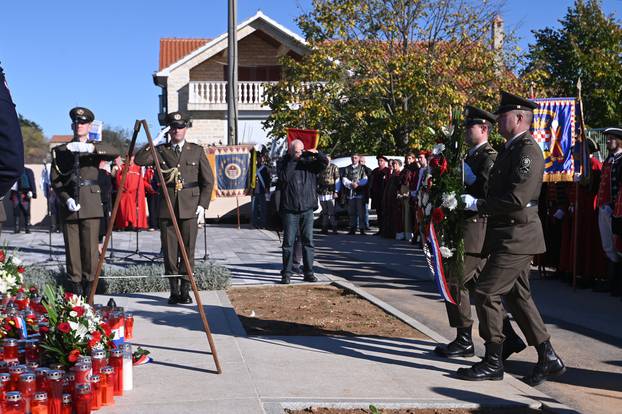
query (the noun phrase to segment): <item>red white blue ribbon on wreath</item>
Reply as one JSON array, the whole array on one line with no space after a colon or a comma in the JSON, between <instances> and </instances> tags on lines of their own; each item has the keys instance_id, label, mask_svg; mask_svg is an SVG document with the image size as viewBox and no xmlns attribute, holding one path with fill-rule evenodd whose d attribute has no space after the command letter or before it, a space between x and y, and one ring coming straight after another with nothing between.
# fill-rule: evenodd
<instances>
[{"instance_id":1,"label":"red white blue ribbon on wreath","mask_svg":"<svg viewBox=\"0 0 622 414\"><path fill-rule=\"evenodd\" d=\"M429 230L427 238L427 244L430 252L429 265L432 271L435 283L442 299L455 305L456 303L450 292L445 276L440 249L437 236L432 221L429 225Z\"/></svg>"}]
</instances>

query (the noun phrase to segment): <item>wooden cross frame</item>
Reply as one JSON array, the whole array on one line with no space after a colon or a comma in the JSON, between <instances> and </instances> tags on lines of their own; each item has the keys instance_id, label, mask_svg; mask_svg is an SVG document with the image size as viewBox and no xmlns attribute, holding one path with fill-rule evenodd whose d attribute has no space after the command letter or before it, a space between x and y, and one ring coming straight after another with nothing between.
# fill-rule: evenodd
<instances>
[{"instance_id":1,"label":"wooden cross frame","mask_svg":"<svg viewBox=\"0 0 622 414\"><path fill-rule=\"evenodd\" d=\"M174 227L180 250L187 274L189 280L194 293L195 299L199 312L218 374L222 373L215 346L209 325L190 264L189 257L182 239L179 227L169 195L164 187L162 192ZM121 179L120 188L123 188L127 176L128 168L135 145L137 137L142 127L145 131L153 158L155 167L161 184L165 182L161 167L158 161L158 157L146 120L136 120L135 123L132 137L126 157ZM100 275L102 270L106 252L111 236L113 227L120 202L121 194L120 190L116 196L101 252L88 299L88 303L92 306Z\"/></svg>"}]
</instances>

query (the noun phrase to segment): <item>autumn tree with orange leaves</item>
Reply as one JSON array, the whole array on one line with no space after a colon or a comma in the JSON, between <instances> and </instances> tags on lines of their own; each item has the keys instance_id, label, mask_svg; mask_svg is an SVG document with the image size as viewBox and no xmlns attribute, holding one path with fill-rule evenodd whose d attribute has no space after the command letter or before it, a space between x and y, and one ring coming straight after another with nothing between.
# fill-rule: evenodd
<instances>
[{"instance_id":1,"label":"autumn tree with orange leaves","mask_svg":"<svg viewBox=\"0 0 622 414\"><path fill-rule=\"evenodd\" d=\"M287 127L320 129L320 147L335 155L346 154L356 151L368 153L402 154L413 148L428 147L436 140L433 131L448 123L450 110L470 103L491 110L497 101L500 88L524 93L524 89L512 72L517 60L513 39L506 33L502 48L493 48L491 29L493 20L498 13L498 4L489 2L468 2L457 0L313 0L313 10L299 17L298 22L312 51L302 59L283 58L283 79L268 90L267 100L273 112L264 124L274 137L283 137Z\"/></svg>"}]
</instances>

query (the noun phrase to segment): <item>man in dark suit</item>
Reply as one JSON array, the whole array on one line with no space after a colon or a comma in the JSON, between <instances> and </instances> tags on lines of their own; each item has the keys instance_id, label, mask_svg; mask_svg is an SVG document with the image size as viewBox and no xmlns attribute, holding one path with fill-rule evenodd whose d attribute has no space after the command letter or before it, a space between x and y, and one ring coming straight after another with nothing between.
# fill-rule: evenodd
<instances>
[{"instance_id":1,"label":"man in dark suit","mask_svg":"<svg viewBox=\"0 0 622 414\"><path fill-rule=\"evenodd\" d=\"M507 141L491 169L487 194L485 198L477 198L467 194L461 197L467 210L487 214L488 218L485 240L482 253L490 256L478 278L475 292L477 313L480 323L480 336L485 340L486 352L484 359L469 368L460 368L457 372L458 377L468 380L501 380L504 374L502 355L505 337L503 330L504 312L502 298L526 337L529 345L537 347L538 361L530 375L524 379L530 385L540 384L550 376L559 375L565 373L565 366L552 347L549 334L531 296L529 278L533 255L545 252L545 243L537 206L542 184L544 161L542 151L529 131L533 118L533 109L537 108L537 104L521 97L502 91L500 106L496 113L500 133Z\"/></svg>"},{"instance_id":2,"label":"man in dark suit","mask_svg":"<svg viewBox=\"0 0 622 414\"><path fill-rule=\"evenodd\" d=\"M60 212L66 255L67 273L70 279L68 288L72 293L89 296L90 283L94 279L95 267L98 261L98 241L100 220L103 215L101 192L98 182L100 160L113 160L119 155L117 150L109 144L89 141L88 136L91 124L95 115L87 108L77 107L70 110L74 140L69 143L60 145L52 149L51 184L60 201Z\"/></svg>"},{"instance_id":3,"label":"man in dark suit","mask_svg":"<svg viewBox=\"0 0 622 414\"><path fill-rule=\"evenodd\" d=\"M2 68L0 66L0 147L3 151L0 151L0 197L5 195L21 175L24 167L24 157L23 140L19 123L15 107L10 95Z\"/></svg>"},{"instance_id":4,"label":"man in dark suit","mask_svg":"<svg viewBox=\"0 0 622 414\"><path fill-rule=\"evenodd\" d=\"M209 205L214 184L213 174L203 147L185 140L188 121L181 112L174 112L167 115L166 122L170 130L170 142L158 145L154 141L159 162L164 174L166 189L162 188L160 192L160 223L161 239L164 255L165 275L177 275L187 273L181 256L173 222L162 192L167 191L170 197L183 242L186 247L191 267L194 268L194 258L196 239L198 231L197 216L202 216ZM189 295L190 283L185 277L169 277L170 291L169 304L191 304L192 300ZM137 165L145 166L154 165L151 147L147 145L136 153L134 161Z\"/></svg>"},{"instance_id":5,"label":"man in dark suit","mask_svg":"<svg viewBox=\"0 0 622 414\"><path fill-rule=\"evenodd\" d=\"M456 304L445 302L450 325L457 329L457 335L454 341L447 344L441 344L434 349L437 354L447 357L469 357L474 355L474 346L471 335L473 321L471 317L471 306L469 293L473 291L479 274L486 262L486 257L481 254L485 236L487 219L481 212L465 211L464 216L463 231L465 252L463 266L463 275L462 280L448 280L449 289L456 300ZM465 192L476 198L485 198L488 185L490 171L498 154L488 142L489 134L497 118L494 114L472 106L466 106L465 113L466 142L470 147L464 161ZM526 347L524 343L513 330L509 318L505 317L504 321L503 332L506 337L503 355L505 361L512 353L521 351Z\"/></svg>"},{"instance_id":6,"label":"man in dark suit","mask_svg":"<svg viewBox=\"0 0 622 414\"><path fill-rule=\"evenodd\" d=\"M32 169L26 167L20 177L13 186L10 192L10 200L13 206L14 226L14 233L20 233L20 222L19 217L22 217L21 223L24 227L25 233L30 233L30 215L31 199L37 198L36 185Z\"/></svg>"}]
</instances>

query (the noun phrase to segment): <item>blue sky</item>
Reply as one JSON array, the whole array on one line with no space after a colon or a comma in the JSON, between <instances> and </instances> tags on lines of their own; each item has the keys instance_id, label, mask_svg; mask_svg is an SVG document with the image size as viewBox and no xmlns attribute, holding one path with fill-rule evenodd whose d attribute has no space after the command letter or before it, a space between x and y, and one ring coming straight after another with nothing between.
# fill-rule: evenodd
<instances>
[{"instance_id":1,"label":"blue sky","mask_svg":"<svg viewBox=\"0 0 622 414\"><path fill-rule=\"evenodd\" d=\"M69 133L68 111L72 106L82 105L91 108L99 119L114 127L132 128L135 118L146 118L152 131L158 128L157 119L159 89L152 82L152 73L157 69L160 37L214 37L226 32L227 16L227 0L178 0L174 2L158 0L111 0L94 2L70 0L56 1L3 1L3 21L0 27L0 63L5 71L18 112L40 124L47 136ZM525 48L532 39L531 30L556 25L574 0L507 0L502 12L508 29L515 28L521 39L520 46ZM294 31L300 33L294 21L301 12L310 8L311 0L238 0L238 22L250 17L259 9L272 18ZM606 12L615 14L618 20L622 19L622 0L604 0L603 6Z\"/></svg>"}]
</instances>

